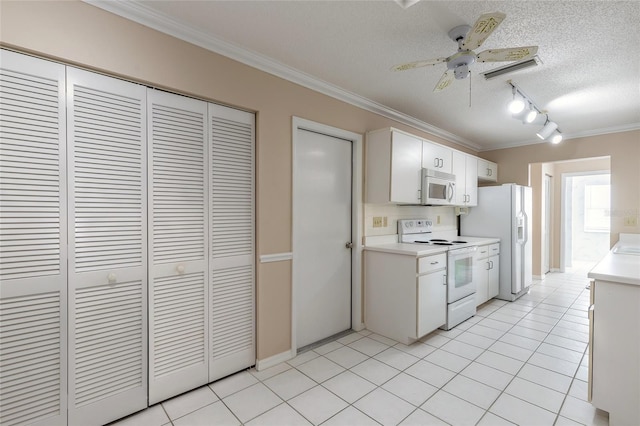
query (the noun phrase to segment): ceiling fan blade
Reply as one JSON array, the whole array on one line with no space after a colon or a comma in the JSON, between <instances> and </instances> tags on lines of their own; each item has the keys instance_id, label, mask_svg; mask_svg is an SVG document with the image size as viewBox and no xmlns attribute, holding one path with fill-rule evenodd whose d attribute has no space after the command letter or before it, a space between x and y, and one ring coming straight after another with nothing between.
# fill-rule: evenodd
<instances>
[{"instance_id":1,"label":"ceiling fan blade","mask_svg":"<svg viewBox=\"0 0 640 426\"><path fill-rule=\"evenodd\" d=\"M427 60L424 60L407 63L396 65L391 68L392 71L403 71L407 70L421 67L437 65L437 64L445 62L447 58L441 58Z\"/></svg>"},{"instance_id":2,"label":"ceiling fan blade","mask_svg":"<svg viewBox=\"0 0 640 426\"><path fill-rule=\"evenodd\" d=\"M436 85L433 91L435 92L439 92L447 88L454 80L454 73L452 70L448 69L441 77L437 84Z\"/></svg>"},{"instance_id":3,"label":"ceiling fan blade","mask_svg":"<svg viewBox=\"0 0 640 426\"><path fill-rule=\"evenodd\" d=\"M477 54L477 62L495 62L518 61L528 59L534 56L537 52L539 46L526 46L524 47L496 49L489 49Z\"/></svg>"},{"instance_id":4,"label":"ceiling fan blade","mask_svg":"<svg viewBox=\"0 0 640 426\"><path fill-rule=\"evenodd\" d=\"M483 43L495 29L505 18L506 14L499 12L494 12L481 15L466 36L464 41L462 43L462 48L469 50L473 50L481 46Z\"/></svg>"}]
</instances>

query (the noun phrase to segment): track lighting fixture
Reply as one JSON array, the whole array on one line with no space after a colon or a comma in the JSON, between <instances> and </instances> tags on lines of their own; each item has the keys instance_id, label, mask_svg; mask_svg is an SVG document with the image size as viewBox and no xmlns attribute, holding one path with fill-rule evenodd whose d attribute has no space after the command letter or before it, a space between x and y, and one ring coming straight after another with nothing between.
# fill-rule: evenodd
<instances>
[{"instance_id":1,"label":"track lighting fixture","mask_svg":"<svg viewBox=\"0 0 640 426\"><path fill-rule=\"evenodd\" d=\"M558 144L562 141L563 137L561 133L557 130L555 130L551 135L549 139L550 140L552 144Z\"/></svg>"},{"instance_id":2,"label":"track lighting fixture","mask_svg":"<svg viewBox=\"0 0 640 426\"><path fill-rule=\"evenodd\" d=\"M528 110L527 110L523 121L524 121L525 124L532 124L538 115L538 112L536 108L534 108L530 101L528 104Z\"/></svg>"},{"instance_id":3,"label":"track lighting fixture","mask_svg":"<svg viewBox=\"0 0 640 426\"><path fill-rule=\"evenodd\" d=\"M544 140L548 138L558 127L558 126L555 122L549 121L548 118L545 124L536 134L540 139Z\"/></svg>"},{"instance_id":4,"label":"track lighting fixture","mask_svg":"<svg viewBox=\"0 0 640 426\"><path fill-rule=\"evenodd\" d=\"M555 144L560 143L563 139L562 135L558 129L557 123L550 121L545 111L538 108L528 96L512 81L508 79L507 83L512 87L512 99L508 104L508 108L514 118L521 120L523 124L537 124L542 123L545 125L535 134L542 140L548 140Z\"/></svg>"},{"instance_id":5,"label":"track lighting fixture","mask_svg":"<svg viewBox=\"0 0 640 426\"><path fill-rule=\"evenodd\" d=\"M521 113L524 109L525 108L525 104L524 99L520 96L517 95L518 92L515 86L513 86L513 99L509 102L508 107L509 111L513 114L517 114Z\"/></svg>"}]
</instances>

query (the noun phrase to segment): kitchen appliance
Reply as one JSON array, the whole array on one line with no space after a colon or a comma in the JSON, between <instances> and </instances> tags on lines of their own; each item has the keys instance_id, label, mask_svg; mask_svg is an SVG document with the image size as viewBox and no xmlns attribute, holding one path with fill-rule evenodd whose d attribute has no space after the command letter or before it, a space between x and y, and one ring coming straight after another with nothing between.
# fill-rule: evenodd
<instances>
[{"instance_id":1,"label":"kitchen appliance","mask_svg":"<svg viewBox=\"0 0 640 426\"><path fill-rule=\"evenodd\" d=\"M421 244L432 246L447 247L447 313L445 326L440 328L448 330L476 314L475 293L476 289L473 277L473 259L477 246L461 239L448 240L443 238L431 238L432 230L432 221L428 219L412 219L408 220L398 220L399 243Z\"/></svg>"},{"instance_id":2,"label":"kitchen appliance","mask_svg":"<svg viewBox=\"0 0 640 426\"><path fill-rule=\"evenodd\" d=\"M532 282L532 191L530 187L513 184L505 184L501 186L478 187L478 205L469 209L468 214L460 216L460 234L477 237L497 237L501 240L500 254L499 293L497 297L502 300L513 301L527 292Z\"/></svg>"},{"instance_id":3,"label":"kitchen appliance","mask_svg":"<svg viewBox=\"0 0 640 426\"><path fill-rule=\"evenodd\" d=\"M426 205L449 205L453 204L455 195L455 183L456 179L455 175L448 173L430 169L422 168L421 204Z\"/></svg>"}]
</instances>

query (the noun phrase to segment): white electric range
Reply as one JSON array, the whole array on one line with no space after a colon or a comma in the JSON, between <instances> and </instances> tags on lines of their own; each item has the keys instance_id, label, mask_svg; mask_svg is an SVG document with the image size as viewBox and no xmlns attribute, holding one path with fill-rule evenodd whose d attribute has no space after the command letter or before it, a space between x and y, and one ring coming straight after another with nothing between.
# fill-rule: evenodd
<instances>
[{"instance_id":1,"label":"white electric range","mask_svg":"<svg viewBox=\"0 0 640 426\"><path fill-rule=\"evenodd\" d=\"M447 248L447 320L444 329L449 330L469 318L475 315L476 311L475 294L476 290L473 278L473 258L478 246L473 242L458 238L451 239L439 238L432 238L433 222L429 219L407 219L398 221L398 235L399 243L410 244L419 244Z\"/></svg>"}]
</instances>

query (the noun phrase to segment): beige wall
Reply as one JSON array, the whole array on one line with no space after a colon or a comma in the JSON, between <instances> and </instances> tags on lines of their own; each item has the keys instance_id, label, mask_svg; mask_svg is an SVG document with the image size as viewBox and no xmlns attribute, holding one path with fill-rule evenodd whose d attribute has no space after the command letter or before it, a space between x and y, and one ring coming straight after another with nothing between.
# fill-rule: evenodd
<instances>
[{"instance_id":1,"label":"beige wall","mask_svg":"<svg viewBox=\"0 0 640 426\"><path fill-rule=\"evenodd\" d=\"M482 156L499 164L499 183L516 183L524 185L529 184L529 165L535 163L543 163L602 157L609 156L611 173L611 244L617 242L620 233L640 233L640 130L566 140L558 145L540 144L482 152ZM633 226L626 226L624 220L631 217L635 217L637 224ZM540 253L540 247L534 245L534 249Z\"/></svg>"},{"instance_id":2,"label":"beige wall","mask_svg":"<svg viewBox=\"0 0 640 426\"><path fill-rule=\"evenodd\" d=\"M530 165L530 175L529 184L532 188L533 196L533 206L534 214L532 227L533 233L533 276L544 276L543 268L544 244L544 234L546 226L545 217L544 179L546 174L552 178L551 245L551 259L550 266L552 270L560 268L562 222L561 221L562 195L562 175L568 173L597 172L610 171L611 162L609 157L589 159L542 163L535 163Z\"/></svg>"},{"instance_id":3,"label":"beige wall","mask_svg":"<svg viewBox=\"0 0 640 426\"><path fill-rule=\"evenodd\" d=\"M465 148L281 79L119 17L79 1L46 2L0 1L0 41L3 46L118 76L135 81L257 112L257 255L291 252L292 115L362 134L375 129L392 126L470 153L477 154ZM262 359L290 350L291 329L291 262L257 264L257 358Z\"/></svg>"}]
</instances>

